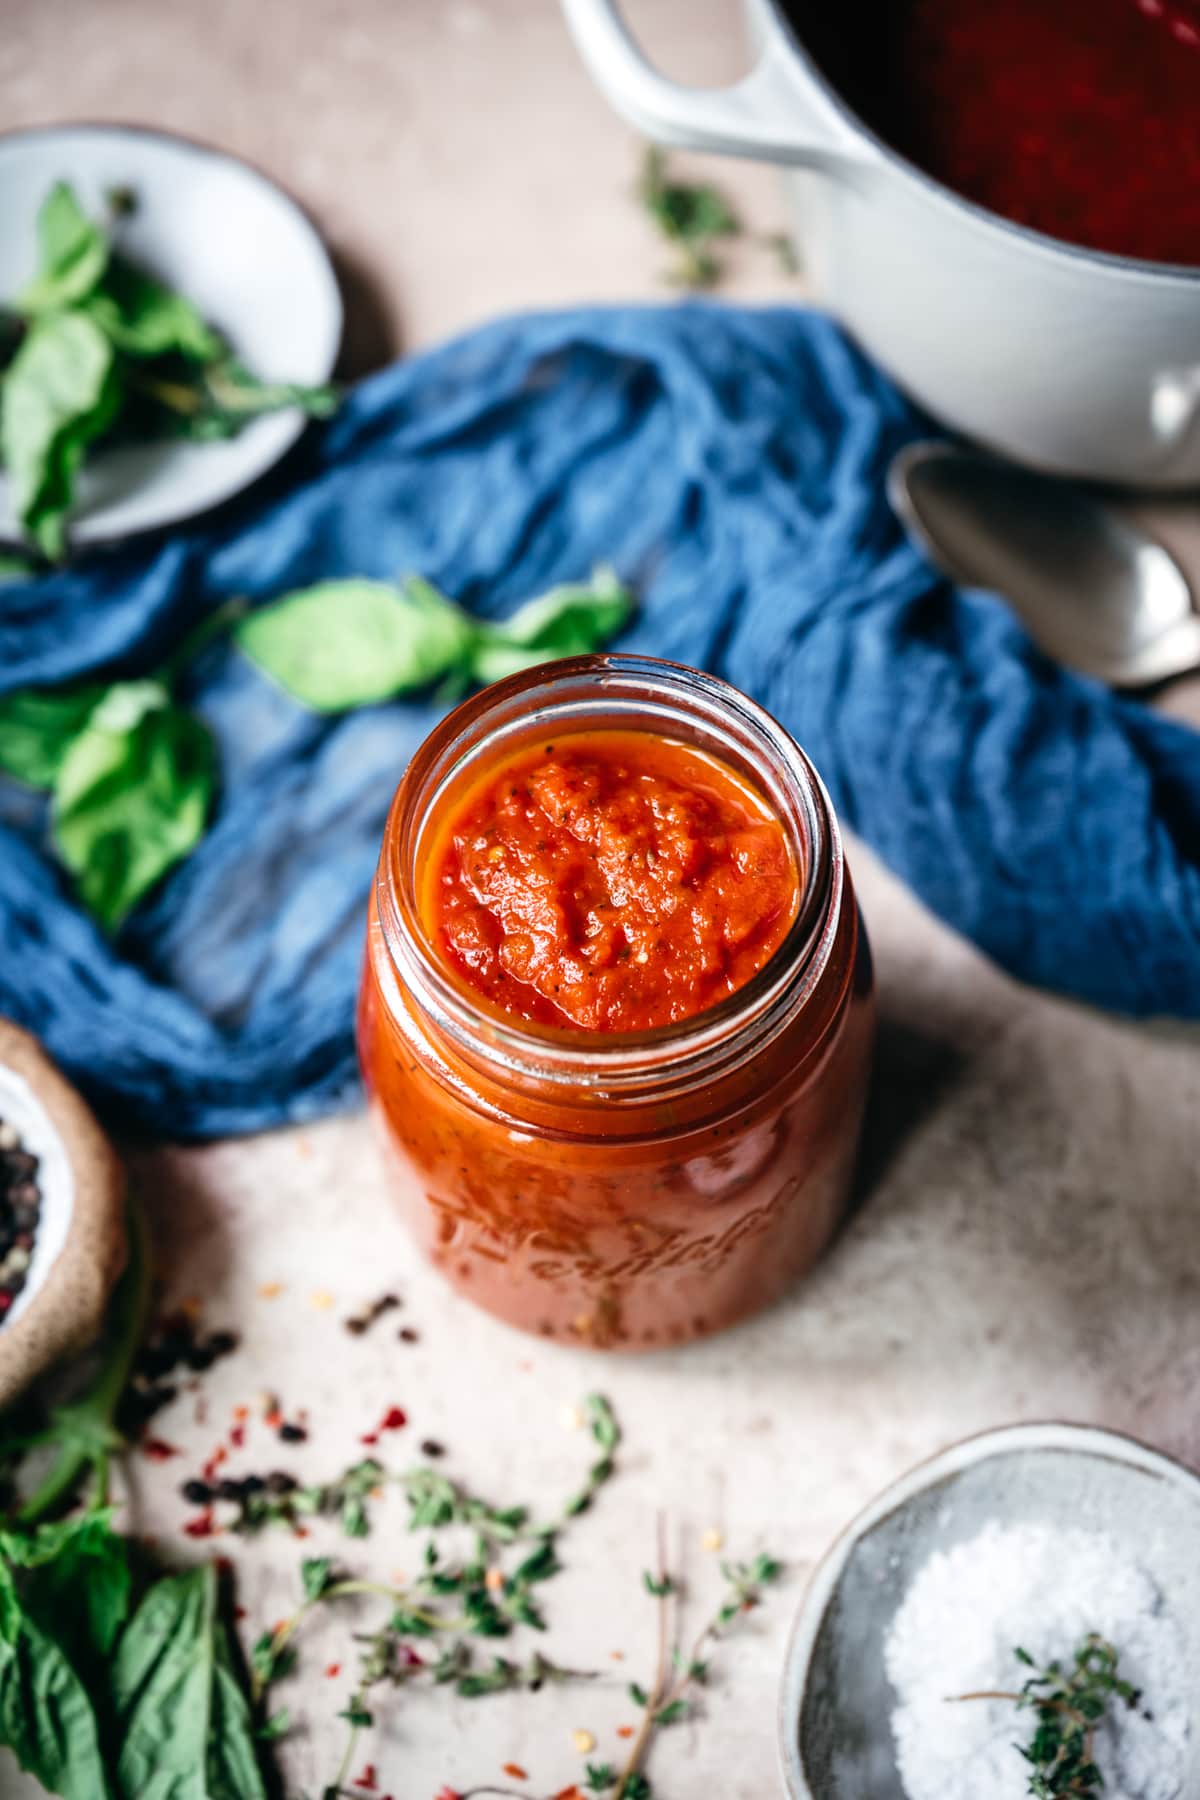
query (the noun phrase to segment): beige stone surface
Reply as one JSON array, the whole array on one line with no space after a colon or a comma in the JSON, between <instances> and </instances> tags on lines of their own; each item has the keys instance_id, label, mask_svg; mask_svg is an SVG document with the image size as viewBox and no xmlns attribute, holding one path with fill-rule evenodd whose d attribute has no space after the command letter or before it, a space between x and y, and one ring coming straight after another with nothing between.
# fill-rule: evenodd
<instances>
[{"instance_id":1,"label":"beige stone surface","mask_svg":"<svg viewBox=\"0 0 1200 1800\"><path fill-rule=\"evenodd\" d=\"M602 1759L619 1757L615 1728L633 1718L622 1683L649 1670L654 1617L639 1584L661 1508L686 1576L690 1620L711 1600L717 1575L701 1536L716 1527L733 1555L768 1547L788 1559L788 1584L717 1659L705 1719L666 1735L653 1767L661 1800L760 1800L777 1791L773 1708L786 1628L806 1572L847 1518L894 1474L957 1436L1009 1420L1051 1416L1117 1425L1200 1464L1199 1032L1117 1022L1015 987L934 922L860 849L854 866L878 960L884 1026L859 1209L820 1272L783 1307L727 1338L652 1358L606 1361L522 1339L473 1312L418 1265L397 1226L364 1119L199 1150L143 1150L134 1157L173 1301L199 1295L208 1321L242 1330L245 1347L160 1418L161 1435L182 1454L164 1464L134 1459L132 1516L173 1558L207 1552L179 1532L188 1511L176 1489L228 1427L233 1408L267 1389L310 1414L311 1442L291 1454L253 1420L233 1472L287 1464L321 1477L338 1469L391 1402L412 1415L387 1459L401 1467L427 1434L448 1445L447 1465L502 1497L544 1503L568 1489L587 1452L561 1412L597 1384L613 1397L628 1432L621 1477L571 1541L568 1572L547 1591L550 1653L604 1674L586 1688L466 1704L440 1693L386 1698L383 1726L364 1753L396 1800L432 1800L439 1786L501 1781L505 1761L524 1767L539 1798L583 1774L572 1730L594 1731ZM0 92L9 124L71 115L156 121L221 142L265 165L311 207L355 276L355 366L392 344L425 342L507 307L658 294L662 254L629 198L637 148L580 74L551 0L208 0L11 0L0 50ZM315 1630L296 1680L279 1695L304 1722L284 1749L290 1794L311 1793L332 1776L343 1728L335 1719L354 1657L346 1617ZM733 9L715 0L644 0L632 10L677 74L714 80L739 65ZM221 1541L239 1567L247 1638L291 1607L300 1547L287 1540ZM390 1499L377 1533L347 1558L383 1577L412 1565L411 1544ZM730 165L720 171L757 230L774 229L781 211L769 172ZM421 1342L405 1346L388 1320L362 1340L345 1335L340 1319L391 1285ZM762 248L740 248L729 292L756 298L794 291ZM23 1791L0 1764L0 1794Z\"/></svg>"}]
</instances>

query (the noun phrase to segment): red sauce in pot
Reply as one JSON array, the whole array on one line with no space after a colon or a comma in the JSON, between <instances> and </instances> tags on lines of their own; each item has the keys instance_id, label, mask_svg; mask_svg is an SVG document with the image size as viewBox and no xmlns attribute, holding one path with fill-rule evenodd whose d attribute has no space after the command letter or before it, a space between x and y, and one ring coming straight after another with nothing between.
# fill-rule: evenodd
<instances>
[{"instance_id":1,"label":"red sauce in pot","mask_svg":"<svg viewBox=\"0 0 1200 1800\"><path fill-rule=\"evenodd\" d=\"M641 730L583 732L518 752L486 770L442 826L431 857L423 908L433 941L447 961L484 997L520 1019L601 1032L641 1031L685 1019L734 993L762 968L782 942L796 913L798 877L787 836L760 796L727 767L695 748Z\"/></svg>"},{"instance_id":2,"label":"red sauce in pot","mask_svg":"<svg viewBox=\"0 0 1200 1800\"><path fill-rule=\"evenodd\" d=\"M1200 265L1200 0L864 0L852 7L833 7L828 0L792 0L797 28L830 78L865 121L902 154L949 187L1003 217L1075 244L1145 260Z\"/></svg>"}]
</instances>

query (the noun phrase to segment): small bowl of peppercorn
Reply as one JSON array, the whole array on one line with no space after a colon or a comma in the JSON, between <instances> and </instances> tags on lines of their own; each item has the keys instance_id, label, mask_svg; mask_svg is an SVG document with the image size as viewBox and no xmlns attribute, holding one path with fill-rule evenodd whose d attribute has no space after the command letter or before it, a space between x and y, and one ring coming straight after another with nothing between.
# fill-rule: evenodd
<instances>
[{"instance_id":1,"label":"small bowl of peppercorn","mask_svg":"<svg viewBox=\"0 0 1200 1800\"><path fill-rule=\"evenodd\" d=\"M89 1345L99 1333L110 1293L126 1260L125 1183L120 1162L89 1108L29 1033L0 1018L0 1409L4 1408L43 1371L63 1357Z\"/></svg>"}]
</instances>

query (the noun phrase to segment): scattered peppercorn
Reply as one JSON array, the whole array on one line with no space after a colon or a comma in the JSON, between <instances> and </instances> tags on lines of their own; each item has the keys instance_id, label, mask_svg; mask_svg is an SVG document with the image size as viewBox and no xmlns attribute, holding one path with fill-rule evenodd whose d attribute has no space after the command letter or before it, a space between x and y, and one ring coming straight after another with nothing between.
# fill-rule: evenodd
<instances>
[{"instance_id":1,"label":"scattered peppercorn","mask_svg":"<svg viewBox=\"0 0 1200 1800\"><path fill-rule=\"evenodd\" d=\"M352 1335L364 1335L377 1320L387 1312L397 1309L402 1304L398 1295L388 1292L358 1313L344 1320L345 1329Z\"/></svg>"},{"instance_id":2,"label":"scattered peppercorn","mask_svg":"<svg viewBox=\"0 0 1200 1800\"><path fill-rule=\"evenodd\" d=\"M308 1436L307 1430L299 1424L286 1421L279 1426L277 1434L281 1441L289 1443L298 1443L306 1441Z\"/></svg>"},{"instance_id":3,"label":"scattered peppercorn","mask_svg":"<svg viewBox=\"0 0 1200 1800\"><path fill-rule=\"evenodd\" d=\"M420 1452L428 1458L435 1459L442 1457L445 1453L445 1446L438 1441L427 1438L420 1443Z\"/></svg>"},{"instance_id":4,"label":"scattered peppercorn","mask_svg":"<svg viewBox=\"0 0 1200 1800\"><path fill-rule=\"evenodd\" d=\"M399 1341L409 1344L413 1344L419 1341L419 1333L412 1327L406 1326L401 1328L397 1334Z\"/></svg>"},{"instance_id":5,"label":"scattered peppercorn","mask_svg":"<svg viewBox=\"0 0 1200 1800\"><path fill-rule=\"evenodd\" d=\"M199 1478L192 1478L182 1484L180 1491L182 1497L190 1504L198 1506L207 1506L214 1499L214 1491L211 1484Z\"/></svg>"},{"instance_id":6,"label":"scattered peppercorn","mask_svg":"<svg viewBox=\"0 0 1200 1800\"><path fill-rule=\"evenodd\" d=\"M178 1396L178 1387L165 1379L181 1367L195 1373L205 1373L216 1361L237 1349L239 1340L233 1331L221 1330L204 1336L198 1335L192 1311L182 1307L159 1321L139 1353L122 1406L119 1423L128 1436L137 1436L155 1415Z\"/></svg>"}]
</instances>

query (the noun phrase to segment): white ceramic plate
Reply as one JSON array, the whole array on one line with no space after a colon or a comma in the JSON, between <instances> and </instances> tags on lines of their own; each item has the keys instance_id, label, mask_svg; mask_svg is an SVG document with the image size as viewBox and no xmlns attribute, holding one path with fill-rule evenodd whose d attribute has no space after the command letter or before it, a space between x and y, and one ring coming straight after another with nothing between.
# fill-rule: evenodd
<instances>
[{"instance_id":1,"label":"white ceramic plate","mask_svg":"<svg viewBox=\"0 0 1200 1800\"><path fill-rule=\"evenodd\" d=\"M1133 1550L1179 1628L1192 1693L1200 1693L1200 1477L1168 1457L1119 1434L1095 1428L1048 1423L999 1428L953 1446L893 1484L850 1525L817 1569L802 1605L787 1653L779 1715L782 1770L788 1800L905 1800L890 1726L894 1697L884 1663L884 1642L912 1580L932 1551L971 1539L990 1521L1046 1523L1107 1533ZM1200 1707L1198 1702L1191 1720L1186 1796L1200 1795Z\"/></svg>"},{"instance_id":2,"label":"white ceramic plate","mask_svg":"<svg viewBox=\"0 0 1200 1800\"><path fill-rule=\"evenodd\" d=\"M342 304L331 262L316 229L298 205L258 171L222 152L162 133L125 126L83 125L20 131L0 138L0 299L19 290L36 265L35 221L40 202L56 180L68 180L88 212L102 213L108 189L128 186L137 196L137 211L120 225L120 245L132 259L189 297L255 375L264 379L317 385L331 376L342 332ZM206 444L164 443L99 452L87 461L69 531L74 544L95 543L172 524L224 501L264 474L293 443L305 425L304 415L293 409L255 421L233 440ZM0 539L19 543L19 527L0 473Z\"/></svg>"}]
</instances>

